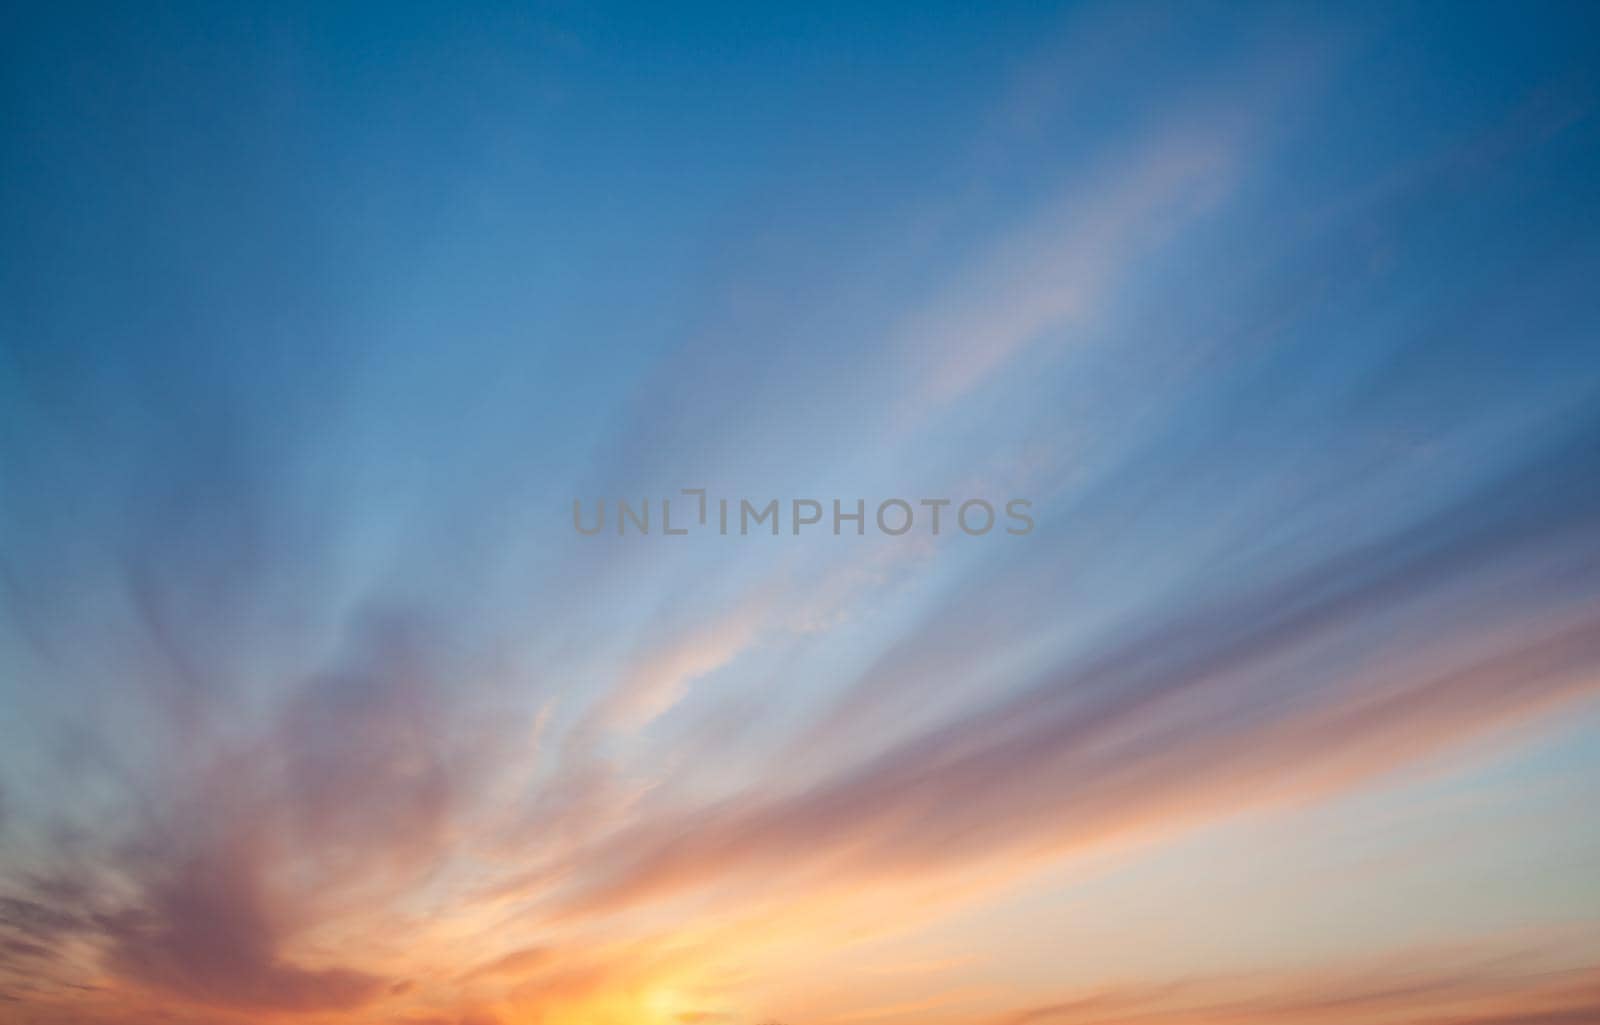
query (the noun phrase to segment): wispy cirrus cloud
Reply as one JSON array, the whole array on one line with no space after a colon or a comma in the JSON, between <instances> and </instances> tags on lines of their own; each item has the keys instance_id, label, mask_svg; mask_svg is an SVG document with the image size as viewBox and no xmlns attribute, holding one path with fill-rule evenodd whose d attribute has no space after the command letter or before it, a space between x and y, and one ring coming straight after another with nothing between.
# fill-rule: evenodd
<instances>
[{"instance_id":1,"label":"wispy cirrus cloud","mask_svg":"<svg viewBox=\"0 0 1600 1025\"><path fill-rule=\"evenodd\" d=\"M651 27L649 47L595 13L567 48L518 15L386 14L385 27L297 15L162 17L96 32L51 22L12 60L16 132L6 132L0 307L0 1001L21 1025L344 1023L447 1025L877 1021L964 1025L1210 1022L1502 1025L1592 1018L1595 839L1572 797L1596 763L1590 715L1600 683L1600 439L1594 418L1593 74L1564 41L1582 36L1556 7L1507 25L1491 13L1281 14L1178 10L995 11L959 24L880 12L741 35L725 25ZM1039 522L1028 538L578 537L570 501L675 496L683 486L767 496L1027 494ZM1457 828L1388 859L1366 856L1371 799L1438 778L1482 801L1412 789L1385 829ZM1200 851L1142 919L1117 892L1146 860ZM1315 865L1273 841L1299 814L1344 845ZM1374 909L1356 925L1273 903L1332 890ZM557 102L524 57L558 52L573 80ZM1470 954L1443 956L1390 939L1403 926L1424 940L1461 939ZM1218 911L1229 873L1273 882ZM1206 942L1158 957L1156 939L1204 929ZM1563 943L1525 950L1518 935L1564 928ZM1519 811L1490 794L1548 790ZM905 60L860 61L864 38ZM1413 895L1420 860L1439 889Z\"/></svg>"}]
</instances>

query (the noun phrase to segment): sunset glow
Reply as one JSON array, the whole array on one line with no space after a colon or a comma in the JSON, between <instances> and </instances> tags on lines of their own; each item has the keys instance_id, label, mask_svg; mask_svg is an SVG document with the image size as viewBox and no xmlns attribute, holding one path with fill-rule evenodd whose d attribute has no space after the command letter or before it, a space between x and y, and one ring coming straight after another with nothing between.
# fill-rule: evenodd
<instances>
[{"instance_id":1,"label":"sunset glow","mask_svg":"<svg viewBox=\"0 0 1600 1025\"><path fill-rule=\"evenodd\" d=\"M1595 4L213 5L33 6L4 16L0 183L0 1025L1595 1025L1600 1013L1600 14ZM749 528L738 502L779 515Z\"/></svg>"}]
</instances>

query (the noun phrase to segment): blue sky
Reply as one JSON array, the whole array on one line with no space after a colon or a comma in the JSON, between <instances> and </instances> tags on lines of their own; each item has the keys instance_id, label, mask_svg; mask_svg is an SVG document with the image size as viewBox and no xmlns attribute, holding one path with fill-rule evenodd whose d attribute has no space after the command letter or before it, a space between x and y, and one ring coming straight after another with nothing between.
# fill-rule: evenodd
<instances>
[{"instance_id":1,"label":"blue sky","mask_svg":"<svg viewBox=\"0 0 1600 1025\"><path fill-rule=\"evenodd\" d=\"M808 6L354 5L14 9L0 32L0 991L28 1022L323 1023L1055 1022L1502 1023L1531 1010L1585 1021L1600 957L1600 840L1584 798L1600 770L1600 338L1600 84L1592 7L1553 4ZM1029 498L1038 527L1026 535L580 537L572 501L657 499L691 486L737 499Z\"/></svg>"}]
</instances>

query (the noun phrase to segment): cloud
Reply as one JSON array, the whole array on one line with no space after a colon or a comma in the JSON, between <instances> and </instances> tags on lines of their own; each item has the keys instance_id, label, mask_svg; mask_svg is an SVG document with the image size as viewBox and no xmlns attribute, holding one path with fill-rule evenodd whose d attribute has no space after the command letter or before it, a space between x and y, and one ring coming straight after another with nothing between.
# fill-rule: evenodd
<instances>
[{"instance_id":1,"label":"cloud","mask_svg":"<svg viewBox=\"0 0 1600 1025\"><path fill-rule=\"evenodd\" d=\"M1593 136L1589 101L1471 102L1423 117L1462 34L1429 37L1426 82L1357 62L1323 102L1287 67L1332 51L1299 17L1247 32L1231 14L1081 13L985 129L959 118L987 98L914 90L925 136L852 137L750 180L722 177L745 149L701 146L706 110L672 123L677 90L651 87L664 138L697 140L684 208L652 189L611 211L619 182L486 177L447 146L387 153L367 116L318 123L288 142L356 146L311 174L255 163L273 144L198 155L187 118L147 117L171 70L119 49L104 61L31 57L95 115L66 125L30 98L25 188L0 200L32 247L0 289L0 756L0 994L25 1025L256 1025L260 1022L583 1025L742 1021L787 999L827 1020L982 1021L1013 1003L1011 1023L1426 1020L1434 1025L1559 1022L1593 1011L1592 972L1497 974L1484 966L1176 981L1131 965L1127 986L1063 987L1057 957L1011 934L1021 883L1228 821L1413 777L1580 706L1600 689L1600 430L1593 417L1591 263L1571 154ZM571 495L643 497L691 485L777 495L1012 487L1037 488L1038 530L1026 539L573 538ZM780 91L729 78L719 58L687 92L747 108L807 140L894 97L847 97L815 119L771 115ZM585 89L570 144L610 146L638 91ZM706 266L676 267L709 204L749 190ZM995 914L960 956L916 947L942 915ZM1586 853L1581 822L1481 840ZM168 113L199 103L223 126L275 126L184 87ZM252 24L274 42L273 67L338 65ZM529 248L570 229L527 298ZM1521 914L1509 901L1459 894L1483 920ZM452 229L441 194L485 202ZM870 184L837 206L805 199L851 181ZM369 162L427 210L371 188ZM951 78L1009 79L1010 57ZM1570 864L1541 887L1578 887ZM629 157L622 180L663 166ZM847 978L804 974L830 957Z\"/></svg>"},{"instance_id":2,"label":"cloud","mask_svg":"<svg viewBox=\"0 0 1600 1025\"><path fill-rule=\"evenodd\" d=\"M1129 158L1106 166L1100 179L1076 183L959 276L957 283L903 327L904 364L920 374L913 401L940 406L975 388L1047 332L1065 327L1083 327L1109 303L1109 292L1130 275L1141 252L1182 231L1183 222L1197 216L1219 200L1238 161L1236 132L1222 124L1186 123L1160 133Z\"/></svg>"},{"instance_id":3,"label":"cloud","mask_svg":"<svg viewBox=\"0 0 1600 1025\"><path fill-rule=\"evenodd\" d=\"M1208 978L1113 989L1022 1009L992 1019L992 1025L1104 1025L1135 1021L1152 1025L1344 1025L1373 1022L1424 1021L1441 1025L1566 1025L1591 1020L1600 1007L1595 988L1600 979L1593 968L1550 968L1514 955L1489 957L1420 951L1394 951L1383 964L1345 966L1319 973Z\"/></svg>"},{"instance_id":4,"label":"cloud","mask_svg":"<svg viewBox=\"0 0 1600 1025\"><path fill-rule=\"evenodd\" d=\"M1229 602L1215 603L1131 638L1012 697L916 735L794 796L767 797L755 790L696 812L630 828L598 848L570 899L574 908L598 910L661 898L681 889L820 868L829 875L887 877L1019 850L1072 850L1163 820L1170 827L1262 803L1312 797L1385 772L1494 728L1593 692L1600 683L1600 624L1580 594L1562 598L1570 565L1595 565L1600 543L1590 520L1597 489L1567 477L1564 454L1434 517ZM1381 626L1362 656L1336 655L1344 639ZM1497 603L1508 592L1540 597L1514 618ZM1485 615L1500 624L1496 635L1479 633Z\"/></svg>"}]
</instances>

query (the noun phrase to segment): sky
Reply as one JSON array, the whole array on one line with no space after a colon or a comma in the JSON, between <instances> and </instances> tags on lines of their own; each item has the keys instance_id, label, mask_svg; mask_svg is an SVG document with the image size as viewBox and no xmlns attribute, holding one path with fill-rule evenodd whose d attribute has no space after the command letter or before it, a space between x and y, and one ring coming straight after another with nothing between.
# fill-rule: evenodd
<instances>
[{"instance_id":1,"label":"sky","mask_svg":"<svg viewBox=\"0 0 1600 1025\"><path fill-rule=\"evenodd\" d=\"M0 16L0 1020L25 1025L1569 1025L1600 1021L1600 59L1600 10L1590 4L170 4L136 7L10 4ZM572 515L619 499L685 520L693 490L782 507L780 532L580 533ZM1032 530L967 534L947 518L965 500L1028 501ZM867 503L864 530L789 529L792 499ZM903 536L873 528L872 509L899 497L920 517ZM952 499L936 535L921 499Z\"/></svg>"}]
</instances>

